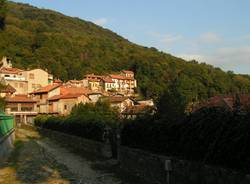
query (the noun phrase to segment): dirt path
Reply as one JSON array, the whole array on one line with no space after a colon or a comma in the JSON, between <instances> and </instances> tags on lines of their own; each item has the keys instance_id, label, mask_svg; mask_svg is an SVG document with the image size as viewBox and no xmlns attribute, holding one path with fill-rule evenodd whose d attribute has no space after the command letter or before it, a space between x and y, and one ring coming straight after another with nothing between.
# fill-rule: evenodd
<instances>
[{"instance_id":1,"label":"dirt path","mask_svg":"<svg viewBox=\"0 0 250 184\"><path fill-rule=\"evenodd\" d=\"M9 160L4 163L0 163L0 184L72 184L139 184L140 182L133 180L133 182L128 180L130 177L125 176L113 171L118 171L116 170L114 161L110 160L106 161L94 160L89 160L67 150L56 143L46 138L41 138L36 131L21 129L17 130L17 138L16 147Z\"/></svg>"}]
</instances>

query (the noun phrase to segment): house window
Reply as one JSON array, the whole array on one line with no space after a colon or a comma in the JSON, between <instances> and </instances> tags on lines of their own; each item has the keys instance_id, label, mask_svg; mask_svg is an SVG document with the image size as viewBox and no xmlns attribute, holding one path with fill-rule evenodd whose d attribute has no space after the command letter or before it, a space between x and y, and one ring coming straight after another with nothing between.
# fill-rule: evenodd
<instances>
[{"instance_id":1,"label":"house window","mask_svg":"<svg viewBox=\"0 0 250 184\"><path fill-rule=\"evenodd\" d=\"M67 105L64 105L64 110L67 110Z\"/></svg>"},{"instance_id":2,"label":"house window","mask_svg":"<svg viewBox=\"0 0 250 184\"><path fill-rule=\"evenodd\" d=\"M15 88L18 88L18 83L16 83L14 84Z\"/></svg>"},{"instance_id":3,"label":"house window","mask_svg":"<svg viewBox=\"0 0 250 184\"><path fill-rule=\"evenodd\" d=\"M29 111L33 111L33 108L31 107L21 107L21 111L28 112Z\"/></svg>"},{"instance_id":4,"label":"house window","mask_svg":"<svg viewBox=\"0 0 250 184\"><path fill-rule=\"evenodd\" d=\"M22 83L20 83L19 86L20 88L24 88L24 84Z\"/></svg>"},{"instance_id":5,"label":"house window","mask_svg":"<svg viewBox=\"0 0 250 184\"><path fill-rule=\"evenodd\" d=\"M42 93L40 96L40 99L42 99L43 95L42 97Z\"/></svg>"},{"instance_id":6,"label":"house window","mask_svg":"<svg viewBox=\"0 0 250 184\"><path fill-rule=\"evenodd\" d=\"M32 73L29 74L29 79L34 79L34 74Z\"/></svg>"},{"instance_id":7,"label":"house window","mask_svg":"<svg viewBox=\"0 0 250 184\"><path fill-rule=\"evenodd\" d=\"M13 107L9 110L11 110L11 112L17 112L18 110L18 108L17 107Z\"/></svg>"}]
</instances>

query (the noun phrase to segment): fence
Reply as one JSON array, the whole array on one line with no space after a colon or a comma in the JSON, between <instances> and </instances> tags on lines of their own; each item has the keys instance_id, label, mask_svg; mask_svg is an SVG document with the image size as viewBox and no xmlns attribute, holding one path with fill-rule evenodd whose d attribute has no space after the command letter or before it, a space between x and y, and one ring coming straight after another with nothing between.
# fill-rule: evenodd
<instances>
[{"instance_id":1,"label":"fence","mask_svg":"<svg viewBox=\"0 0 250 184\"><path fill-rule=\"evenodd\" d=\"M15 139L14 122L14 118L13 116L9 116L0 113L0 162L4 159L6 159L9 155L14 146L13 144Z\"/></svg>"},{"instance_id":2,"label":"fence","mask_svg":"<svg viewBox=\"0 0 250 184\"><path fill-rule=\"evenodd\" d=\"M4 114L0 114L0 138L3 137L9 133L14 129L14 117L12 116L8 116Z\"/></svg>"}]
</instances>

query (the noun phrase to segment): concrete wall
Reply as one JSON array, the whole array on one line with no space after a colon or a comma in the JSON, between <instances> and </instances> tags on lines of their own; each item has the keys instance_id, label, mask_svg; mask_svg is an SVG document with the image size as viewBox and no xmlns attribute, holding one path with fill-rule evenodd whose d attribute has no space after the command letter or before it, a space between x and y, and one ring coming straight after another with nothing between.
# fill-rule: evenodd
<instances>
[{"instance_id":1,"label":"concrete wall","mask_svg":"<svg viewBox=\"0 0 250 184\"><path fill-rule=\"evenodd\" d=\"M153 184L250 184L250 175L248 175L241 173L221 168L212 166L208 166L201 163L191 162L163 156L150 154L141 150L133 149L125 147L119 147L119 160L122 168L131 174L135 174L140 177ZM166 172L166 161L170 161L170 164L167 164L171 170L170 172Z\"/></svg>"},{"instance_id":2,"label":"concrete wall","mask_svg":"<svg viewBox=\"0 0 250 184\"><path fill-rule=\"evenodd\" d=\"M14 129L12 132L11 132L5 136L1 138L0 139L0 162L8 157L10 153L14 147L15 133Z\"/></svg>"},{"instance_id":3,"label":"concrete wall","mask_svg":"<svg viewBox=\"0 0 250 184\"><path fill-rule=\"evenodd\" d=\"M100 142L90 140L75 136L70 135L55 131L44 129L40 129L38 128L39 133L44 136L51 138L51 139L56 141L62 145L81 152L88 153L91 155L93 154L104 158L109 158L112 156L111 149L109 144L105 144Z\"/></svg>"}]
</instances>

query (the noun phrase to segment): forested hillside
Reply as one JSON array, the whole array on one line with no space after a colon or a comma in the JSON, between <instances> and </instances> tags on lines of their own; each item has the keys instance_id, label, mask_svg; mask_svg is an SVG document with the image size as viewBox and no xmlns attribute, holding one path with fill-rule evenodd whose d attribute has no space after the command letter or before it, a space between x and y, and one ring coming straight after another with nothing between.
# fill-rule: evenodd
<instances>
[{"instance_id":1,"label":"forested hillside","mask_svg":"<svg viewBox=\"0 0 250 184\"><path fill-rule=\"evenodd\" d=\"M180 93L189 101L205 98L218 94L222 94L234 92L250 92L250 76L235 75L231 72L225 72L218 68L205 64L198 64L196 61L188 62L165 53L157 51L155 48L146 48L132 43L109 30L101 28L90 22L66 16L50 10L40 9L24 4L20 4L8 2L8 9L5 21L6 25L3 31L0 31L0 57L5 55L11 57L15 66L23 68L30 68L37 67L46 68L57 77L63 80L74 79L81 79L84 74L91 72L102 74L123 69L130 69L136 71L136 77L139 82L139 87L140 91L144 96L156 98L166 90L171 81L174 81L176 87Z\"/></svg>"}]
</instances>

